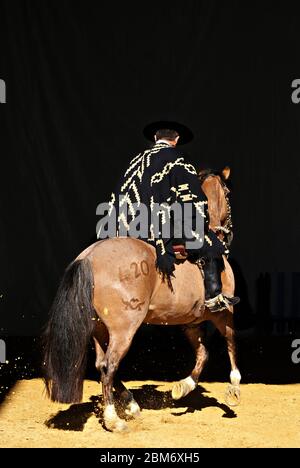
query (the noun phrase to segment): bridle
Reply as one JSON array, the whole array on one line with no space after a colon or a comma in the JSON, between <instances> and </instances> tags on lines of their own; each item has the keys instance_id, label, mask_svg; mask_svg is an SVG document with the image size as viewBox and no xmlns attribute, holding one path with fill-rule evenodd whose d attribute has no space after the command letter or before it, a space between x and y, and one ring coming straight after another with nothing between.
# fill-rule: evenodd
<instances>
[{"instance_id":1,"label":"bridle","mask_svg":"<svg viewBox=\"0 0 300 468\"><path fill-rule=\"evenodd\" d=\"M230 191L227 186L223 179L219 176L219 181L223 190L226 204L227 208L227 215L224 224L221 226L217 226L215 227L216 231L220 231L224 233L225 237L224 242L225 242L227 247L229 246L232 241L233 235L233 231L232 212L231 207L229 199L229 195Z\"/></svg>"}]
</instances>

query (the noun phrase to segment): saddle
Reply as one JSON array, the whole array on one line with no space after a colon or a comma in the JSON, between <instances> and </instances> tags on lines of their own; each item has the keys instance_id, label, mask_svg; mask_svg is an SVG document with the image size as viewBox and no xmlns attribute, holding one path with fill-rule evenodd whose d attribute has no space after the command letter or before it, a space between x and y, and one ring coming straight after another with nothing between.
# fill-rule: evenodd
<instances>
[{"instance_id":1,"label":"saddle","mask_svg":"<svg viewBox=\"0 0 300 468\"><path fill-rule=\"evenodd\" d=\"M173 245L173 249L175 256L177 260L184 260L188 257L188 253L187 253L184 245L183 244L179 244L177 245Z\"/></svg>"}]
</instances>

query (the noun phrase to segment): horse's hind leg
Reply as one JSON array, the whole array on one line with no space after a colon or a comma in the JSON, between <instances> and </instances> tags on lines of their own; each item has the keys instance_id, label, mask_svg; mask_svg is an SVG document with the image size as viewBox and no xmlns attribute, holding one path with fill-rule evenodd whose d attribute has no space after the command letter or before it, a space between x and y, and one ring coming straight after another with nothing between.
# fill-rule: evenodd
<instances>
[{"instance_id":1,"label":"horse's hind leg","mask_svg":"<svg viewBox=\"0 0 300 468\"><path fill-rule=\"evenodd\" d=\"M119 379L117 375L116 374L114 381L114 386L117 396L120 400L122 404L125 404L125 411L126 415L132 418L138 418L140 415L140 408L138 404L135 400L132 393L128 390L121 380Z\"/></svg>"},{"instance_id":2,"label":"horse's hind leg","mask_svg":"<svg viewBox=\"0 0 300 468\"><path fill-rule=\"evenodd\" d=\"M108 347L101 365L101 370L104 405L104 421L106 429L113 431L122 431L127 429L126 422L119 418L116 412L113 396L113 381L120 362L127 352L131 344L133 338L137 330L141 324L146 314L147 310L140 312L138 312L136 317L131 316L127 316L123 314L117 317L116 320L108 324L109 334L109 342Z\"/></svg>"},{"instance_id":3,"label":"horse's hind leg","mask_svg":"<svg viewBox=\"0 0 300 468\"><path fill-rule=\"evenodd\" d=\"M213 314L211 320L225 338L227 343L227 348L231 366L230 379L231 383L228 387L225 396L226 403L231 406L237 406L240 402L240 385L241 375L237 366L236 359L236 352L234 331L233 316L233 312L228 310L222 312Z\"/></svg>"},{"instance_id":4,"label":"horse's hind leg","mask_svg":"<svg viewBox=\"0 0 300 468\"><path fill-rule=\"evenodd\" d=\"M189 393L196 388L199 378L199 377L208 358L208 353L204 344L204 332L200 325L192 326L183 326L183 331L190 342L195 351L196 355L196 363L194 368L190 376L180 381L175 384L172 390L172 395L173 399L177 400L185 396Z\"/></svg>"},{"instance_id":5,"label":"horse's hind leg","mask_svg":"<svg viewBox=\"0 0 300 468\"><path fill-rule=\"evenodd\" d=\"M129 391L118 377L116 372L113 385L116 391L118 397L123 404L125 404L125 413L129 416L136 418L140 415L140 408L133 396L131 392ZM101 375L101 369L104 364L104 360L106 351L108 346L109 337L108 332L106 327L103 322L98 322L95 332L94 341L95 345L96 359L95 366Z\"/></svg>"}]
</instances>

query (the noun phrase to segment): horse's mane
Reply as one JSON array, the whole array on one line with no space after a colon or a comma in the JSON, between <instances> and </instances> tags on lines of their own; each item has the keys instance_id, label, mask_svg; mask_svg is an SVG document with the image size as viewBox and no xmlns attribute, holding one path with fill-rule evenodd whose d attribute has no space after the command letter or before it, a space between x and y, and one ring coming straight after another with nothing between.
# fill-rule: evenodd
<instances>
[{"instance_id":1,"label":"horse's mane","mask_svg":"<svg viewBox=\"0 0 300 468\"><path fill-rule=\"evenodd\" d=\"M198 174L198 178L199 178L201 184L210 176L220 176L221 180L225 183L225 179L222 173L222 172L209 168L205 168L207 169L201 169Z\"/></svg>"}]
</instances>

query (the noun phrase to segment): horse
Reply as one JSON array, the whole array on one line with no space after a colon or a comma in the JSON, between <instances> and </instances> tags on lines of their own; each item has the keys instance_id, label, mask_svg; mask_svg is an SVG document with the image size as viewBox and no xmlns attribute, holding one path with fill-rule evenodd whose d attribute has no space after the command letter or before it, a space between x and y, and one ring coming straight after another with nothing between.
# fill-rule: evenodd
<instances>
[{"instance_id":1,"label":"horse","mask_svg":"<svg viewBox=\"0 0 300 468\"><path fill-rule=\"evenodd\" d=\"M119 432L127 429L127 422L118 416L115 406L114 394L125 407L126 419L139 417L140 409L132 394L118 378L117 368L129 349L135 334L142 324L180 325L195 351L196 363L190 375L176 383L172 390L172 398L177 400L185 396L196 388L202 370L209 356L204 343L204 331L200 324L210 320L226 339L231 368L229 385L226 394L226 402L232 406L240 402L240 374L236 362L233 316L233 307L214 313L204 306L205 296L203 273L200 267L188 260L176 262L171 290L156 269L156 252L154 246L135 238L116 237L95 242L78 255L76 259L67 267L53 302L44 338L44 377L47 393L51 400L66 403L76 403L82 400L83 384L88 345L92 337L95 343L96 359L95 366L101 377L104 409L103 413L104 425L107 430ZM208 171L200 173L199 182L207 197L210 226L222 239L229 233L231 225L230 207L226 182L231 169L226 168L219 173ZM222 273L222 292L229 296L234 295L234 275L226 256L224 256L225 269Z\"/></svg>"}]
</instances>

